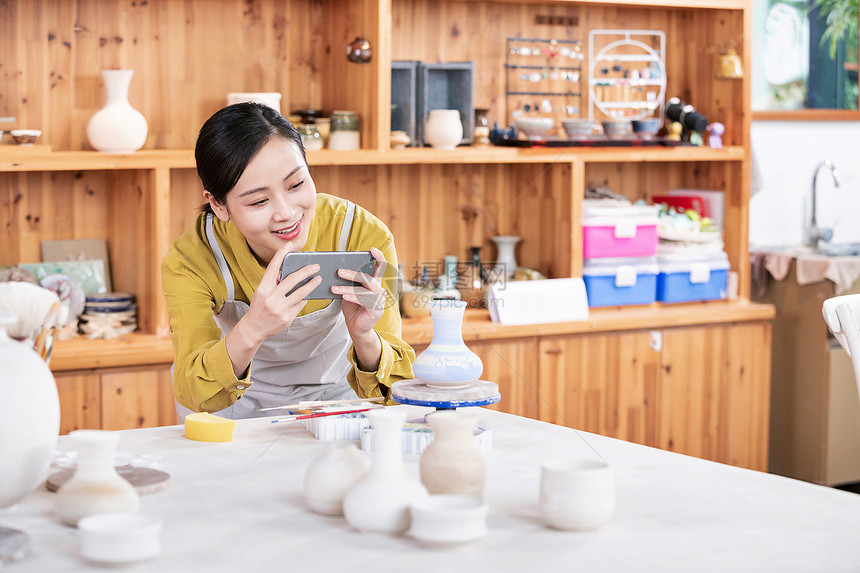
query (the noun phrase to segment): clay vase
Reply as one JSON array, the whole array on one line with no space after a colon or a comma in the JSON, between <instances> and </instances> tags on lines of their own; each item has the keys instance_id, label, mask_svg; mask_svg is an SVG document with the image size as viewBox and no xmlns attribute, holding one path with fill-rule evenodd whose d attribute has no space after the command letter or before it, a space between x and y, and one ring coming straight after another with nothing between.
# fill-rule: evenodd
<instances>
[{"instance_id":1,"label":"clay vase","mask_svg":"<svg viewBox=\"0 0 860 573\"><path fill-rule=\"evenodd\" d=\"M430 345L417 356L413 364L414 375L428 386L436 388L461 388L479 379L483 371L483 364L480 358L467 347L463 339L462 326L465 309L467 305L466 301L440 299L430 301L430 309L433 325L433 337Z\"/></svg>"},{"instance_id":2,"label":"clay vase","mask_svg":"<svg viewBox=\"0 0 860 573\"><path fill-rule=\"evenodd\" d=\"M132 153L143 146L147 138L148 128L146 120L142 114L131 106L128 100L128 90L134 70L103 70L101 73L105 83L107 92L107 103L89 121L87 127L87 137L92 147L98 151L109 153Z\"/></svg>"},{"instance_id":3,"label":"clay vase","mask_svg":"<svg viewBox=\"0 0 860 573\"><path fill-rule=\"evenodd\" d=\"M484 455L474 438L474 427L477 419L473 413L460 410L438 410L426 416L426 420L433 431L434 436L433 440L420 456L420 474L422 482L430 494L455 494L483 498L487 472L487 463Z\"/></svg>"},{"instance_id":4,"label":"clay vase","mask_svg":"<svg viewBox=\"0 0 860 573\"><path fill-rule=\"evenodd\" d=\"M406 410L395 407L387 407L368 411L367 415L372 425L374 442L373 463L369 472L349 489L343 501L343 512L348 523L359 531L397 534L405 532L411 524L409 505L415 499L428 494L426 488L407 472L402 459L402 430L406 417Z\"/></svg>"},{"instance_id":5,"label":"clay vase","mask_svg":"<svg viewBox=\"0 0 860 573\"><path fill-rule=\"evenodd\" d=\"M425 123L424 138L426 142L436 149L453 149L462 142L463 134L463 127L458 110L431 110Z\"/></svg>"},{"instance_id":6,"label":"clay vase","mask_svg":"<svg viewBox=\"0 0 860 573\"><path fill-rule=\"evenodd\" d=\"M3 398L0 402L0 509L8 507L22 499L36 488L45 480L54 452L59 432L60 414L59 399L54 379L48 367L30 345L10 339L5 330L14 326L18 320L14 314L0 312L0 388Z\"/></svg>"},{"instance_id":7,"label":"clay vase","mask_svg":"<svg viewBox=\"0 0 860 573\"><path fill-rule=\"evenodd\" d=\"M340 447L335 447L313 461L309 467L304 480L304 495L311 508L318 513L330 515L343 515L343 500L348 490L367 473L371 466L370 458L358 450L354 444L350 444Z\"/></svg>"},{"instance_id":8,"label":"clay vase","mask_svg":"<svg viewBox=\"0 0 860 573\"><path fill-rule=\"evenodd\" d=\"M139 500L137 492L131 484L117 473L114 462L115 451L120 437L119 433L99 430L76 430L68 434L77 453L77 465L73 476L59 489L55 503L55 510L61 522L75 527L79 520L85 516L102 513L127 512L136 512L139 508Z\"/></svg>"}]
</instances>

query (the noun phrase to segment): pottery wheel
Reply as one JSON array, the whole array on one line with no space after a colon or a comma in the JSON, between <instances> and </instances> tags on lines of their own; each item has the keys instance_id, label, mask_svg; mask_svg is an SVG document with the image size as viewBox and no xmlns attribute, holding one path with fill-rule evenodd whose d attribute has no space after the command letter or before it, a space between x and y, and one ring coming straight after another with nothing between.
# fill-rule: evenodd
<instances>
[{"instance_id":1,"label":"pottery wheel","mask_svg":"<svg viewBox=\"0 0 860 573\"><path fill-rule=\"evenodd\" d=\"M117 473L133 485L139 495L144 495L164 490L169 486L170 475L163 471L147 468L125 465L116 467ZM46 487L49 491L56 492L74 473L74 469L65 469L51 475L46 481Z\"/></svg>"},{"instance_id":2,"label":"pottery wheel","mask_svg":"<svg viewBox=\"0 0 860 573\"><path fill-rule=\"evenodd\" d=\"M409 379L396 382L391 386L393 399L399 403L413 405L435 407L441 409L452 409L462 407L485 406L499 402L501 398L497 384L488 381L478 380L470 383L463 387L446 389L430 387L418 379Z\"/></svg>"}]
</instances>

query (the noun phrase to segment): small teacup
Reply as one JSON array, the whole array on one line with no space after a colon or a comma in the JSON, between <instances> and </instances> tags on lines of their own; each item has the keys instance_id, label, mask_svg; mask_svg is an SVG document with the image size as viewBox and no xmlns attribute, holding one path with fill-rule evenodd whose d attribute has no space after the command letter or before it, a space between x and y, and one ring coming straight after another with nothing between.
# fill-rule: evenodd
<instances>
[{"instance_id":1,"label":"small teacup","mask_svg":"<svg viewBox=\"0 0 860 573\"><path fill-rule=\"evenodd\" d=\"M609 520L615 508L615 490L612 468L603 461L556 460L544 464L541 469L540 498L540 511L542 519L547 526L557 529L571 531L585 531L599 528Z\"/></svg>"}]
</instances>

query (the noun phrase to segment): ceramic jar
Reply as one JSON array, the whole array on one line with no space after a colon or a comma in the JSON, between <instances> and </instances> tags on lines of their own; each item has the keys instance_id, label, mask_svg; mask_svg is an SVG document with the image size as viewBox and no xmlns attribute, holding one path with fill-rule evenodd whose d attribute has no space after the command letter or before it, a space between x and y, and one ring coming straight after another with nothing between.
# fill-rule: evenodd
<instances>
[{"instance_id":1,"label":"ceramic jar","mask_svg":"<svg viewBox=\"0 0 860 573\"><path fill-rule=\"evenodd\" d=\"M463 301L442 299L430 301L430 309L433 325L433 335L430 345L416 357L413 366L414 375L428 386L442 388L452 388L463 387L478 379L483 371L482 360L466 346L462 334L462 324L467 303Z\"/></svg>"},{"instance_id":2,"label":"ceramic jar","mask_svg":"<svg viewBox=\"0 0 860 573\"><path fill-rule=\"evenodd\" d=\"M317 151L323 149L323 140L321 135L314 124L300 124L297 128L298 133L299 133L304 147L306 151Z\"/></svg>"},{"instance_id":3,"label":"ceramic jar","mask_svg":"<svg viewBox=\"0 0 860 573\"><path fill-rule=\"evenodd\" d=\"M0 311L0 392L4 398L0 402L0 509L10 506L25 497L45 480L54 452L59 432L60 414L59 400L55 382L51 372L46 364L28 344L15 341L7 337L6 330L17 322L15 315Z\"/></svg>"},{"instance_id":4,"label":"ceramic jar","mask_svg":"<svg viewBox=\"0 0 860 573\"><path fill-rule=\"evenodd\" d=\"M491 239L495 243L497 250L497 257L494 272L497 279L503 276L510 280L517 272L518 264L515 255L515 248L517 243L521 241L521 238L516 236L496 236Z\"/></svg>"},{"instance_id":5,"label":"ceramic jar","mask_svg":"<svg viewBox=\"0 0 860 573\"><path fill-rule=\"evenodd\" d=\"M611 519L615 506L615 488L612 468L604 461L586 461L558 459L543 464L541 468L540 495L540 513L545 524L556 529L572 531L583 531L599 528Z\"/></svg>"},{"instance_id":6,"label":"ceramic jar","mask_svg":"<svg viewBox=\"0 0 860 573\"><path fill-rule=\"evenodd\" d=\"M373 463L369 472L349 489L343 501L343 511L348 524L361 531L397 534L405 532L410 526L409 506L412 501L428 494L424 486L407 472L402 459L402 430L406 417L406 410L396 407L387 407L367 411L367 415L372 425L374 442Z\"/></svg>"},{"instance_id":7,"label":"ceramic jar","mask_svg":"<svg viewBox=\"0 0 860 573\"><path fill-rule=\"evenodd\" d=\"M114 462L115 451L120 437L119 433L99 430L74 430L68 435L77 453L77 462L76 469L72 477L60 487L55 502L55 509L58 517L62 523L75 526L82 517L95 514L119 512L136 512L139 507L139 499L135 488L117 473Z\"/></svg>"},{"instance_id":8,"label":"ceramic jar","mask_svg":"<svg viewBox=\"0 0 860 573\"><path fill-rule=\"evenodd\" d=\"M101 72L107 91L107 103L89 121L87 127L87 137L92 147L98 151L110 153L131 153L141 148L145 143L148 132L147 122L143 115L131 106L128 100L128 90L134 70L104 70Z\"/></svg>"},{"instance_id":9,"label":"ceramic jar","mask_svg":"<svg viewBox=\"0 0 860 573\"><path fill-rule=\"evenodd\" d=\"M484 455L474 438L474 429L477 417L471 412L460 410L438 410L426 416L426 420L433 431L433 440L423 452L420 459L420 474L422 482L430 494L457 494L483 498L487 472L487 463Z\"/></svg>"},{"instance_id":10,"label":"ceramic jar","mask_svg":"<svg viewBox=\"0 0 860 573\"><path fill-rule=\"evenodd\" d=\"M329 149L344 151L360 149L359 117L354 111L333 111L330 118L330 130L328 144Z\"/></svg>"},{"instance_id":11,"label":"ceramic jar","mask_svg":"<svg viewBox=\"0 0 860 573\"><path fill-rule=\"evenodd\" d=\"M454 149L461 143L463 136L463 127L458 110L431 110L425 123L424 138L426 142L436 149Z\"/></svg>"},{"instance_id":12,"label":"ceramic jar","mask_svg":"<svg viewBox=\"0 0 860 573\"><path fill-rule=\"evenodd\" d=\"M371 466L370 458L358 450L354 443L343 446L333 448L313 461L309 467L304 480L304 492L306 500L312 509L319 513L331 515L343 515L343 500L348 490L367 473Z\"/></svg>"},{"instance_id":13,"label":"ceramic jar","mask_svg":"<svg viewBox=\"0 0 860 573\"><path fill-rule=\"evenodd\" d=\"M489 109L475 108L475 115L474 138L474 144L480 146L485 146L490 144L489 133L490 133L490 129L488 117Z\"/></svg>"}]
</instances>

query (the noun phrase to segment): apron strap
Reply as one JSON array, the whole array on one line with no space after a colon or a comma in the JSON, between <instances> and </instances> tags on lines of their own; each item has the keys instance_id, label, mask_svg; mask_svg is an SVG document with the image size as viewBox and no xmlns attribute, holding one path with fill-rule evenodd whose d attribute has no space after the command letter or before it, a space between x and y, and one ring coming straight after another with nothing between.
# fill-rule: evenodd
<instances>
[{"instance_id":1,"label":"apron strap","mask_svg":"<svg viewBox=\"0 0 860 573\"><path fill-rule=\"evenodd\" d=\"M346 250L347 242L353 222L355 210L355 204L347 200L347 209L344 221L342 227L338 245L338 250L341 251Z\"/></svg>"},{"instance_id":2,"label":"apron strap","mask_svg":"<svg viewBox=\"0 0 860 573\"><path fill-rule=\"evenodd\" d=\"M214 234L213 227L213 213L208 213L206 219L206 227L205 227L207 239L212 250L226 286L227 292L227 300L234 300L234 284L226 260Z\"/></svg>"}]
</instances>

